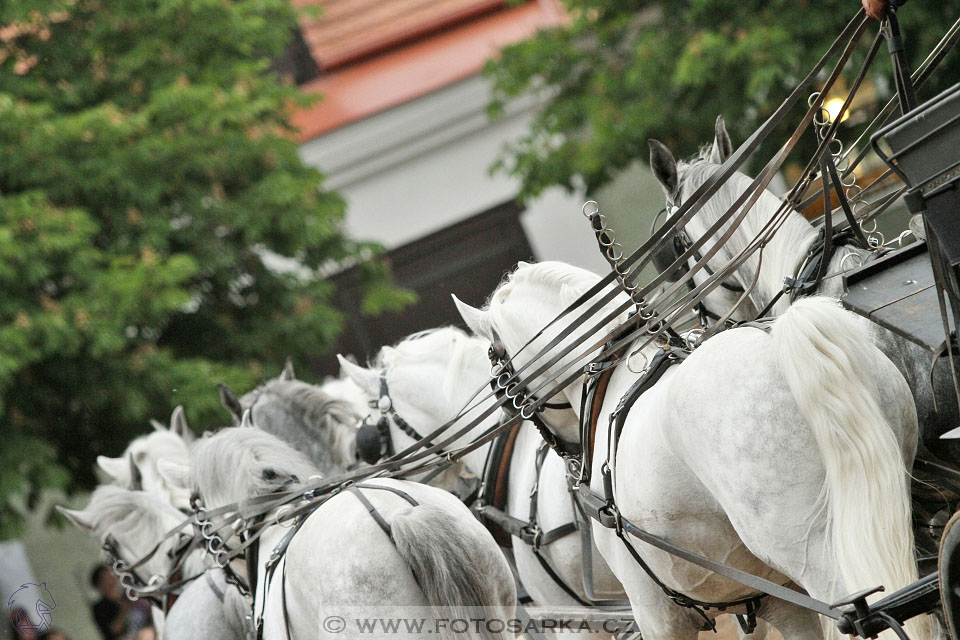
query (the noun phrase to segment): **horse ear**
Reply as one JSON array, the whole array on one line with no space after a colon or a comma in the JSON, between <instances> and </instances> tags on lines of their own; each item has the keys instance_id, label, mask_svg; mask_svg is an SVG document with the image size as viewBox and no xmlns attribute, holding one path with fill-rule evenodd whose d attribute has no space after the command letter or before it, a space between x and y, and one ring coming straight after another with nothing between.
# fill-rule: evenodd
<instances>
[{"instance_id":1,"label":"horse ear","mask_svg":"<svg viewBox=\"0 0 960 640\"><path fill-rule=\"evenodd\" d=\"M243 414L243 410L239 398L236 393L229 385L222 383L218 383L217 388L219 393L222 406L229 411L233 419L234 424L238 424Z\"/></svg>"},{"instance_id":2,"label":"horse ear","mask_svg":"<svg viewBox=\"0 0 960 640\"><path fill-rule=\"evenodd\" d=\"M187 422L185 415L185 411L182 405L178 405L172 412L170 424L170 430L181 438L187 443L192 442L195 438Z\"/></svg>"},{"instance_id":3,"label":"horse ear","mask_svg":"<svg viewBox=\"0 0 960 640\"><path fill-rule=\"evenodd\" d=\"M380 386L378 373L366 368L351 362L338 353L337 358L341 369L341 373L355 382L366 395L372 398L378 398L380 394Z\"/></svg>"},{"instance_id":4,"label":"horse ear","mask_svg":"<svg viewBox=\"0 0 960 640\"><path fill-rule=\"evenodd\" d=\"M278 379L285 381L289 381L296 380L292 359L292 358L288 356L285 361L283 369Z\"/></svg>"},{"instance_id":5,"label":"horse ear","mask_svg":"<svg viewBox=\"0 0 960 640\"><path fill-rule=\"evenodd\" d=\"M711 151L710 160L716 164L722 164L733 152L733 146L730 138L725 126L725 122L722 115L719 115L716 120L715 127L715 137Z\"/></svg>"},{"instance_id":6,"label":"horse ear","mask_svg":"<svg viewBox=\"0 0 960 640\"><path fill-rule=\"evenodd\" d=\"M249 408L243 411L239 427L244 428L252 428L254 427L252 415L252 412Z\"/></svg>"},{"instance_id":7,"label":"horse ear","mask_svg":"<svg viewBox=\"0 0 960 640\"><path fill-rule=\"evenodd\" d=\"M160 458L157 463L157 471L161 478L171 487L184 489L189 488L189 482L190 470L188 466L180 464L164 458Z\"/></svg>"},{"instance_id":8,"label":"horse ear","mask_svg":"<svg viewBox=\"0 0 960 640\"><path fill-rule=\"evenodd\" d=\"M130 480L130 489L139 491L143 490L142 475L139 468L135 462L133 454L129 454L128 458L131 482Z\"/></svg>"},{"instance_id":9,"label":"horse ear","mask_svg":"<svg viewBox=\"0 0 960 640\"><path fill-rule=\"evenodd\" d=\"M468 327L475 335L491 341L493 340L486 314L485 312L469 305L458 299L455 295L451 294L458 311Z\"/></svg>"},{"instance_id":10,"label":"horse ear","mask_svg":"<svg viewBox=\"0 0 960 640\"><path fill-rule=\"evenodd\" d=\"M677 163L671 151L663 144L657 140L653 139L649 139L648 144L650 152L650 165L654 175L660 184L668 198L672 198L677 194L678 186L678 182Z\"/></svg>"},{"instance_id":11,"label":"horse ear","mask_svg":"<svg viewBox=\"0 0 960 640\"><path fill-rule=\"evenodd\" d=\"M167 429L163 424L156 420L151 418L149 421L150 424L155 431L166 431Z\"/></svg>"},{"instance_id":12,"label":"horse ear","mask_svg":"<svg viewBox=\"0 0 960 640\"><path fill-rule=\"evenodd\" d=\"M76 526L83 530L93 530L93 525L84 512L75 510L68 509L59 505L56 505L56 510Z\"/></svg>"},{"instance_id":13,"label":"horse ear","mask_svg":"<svg viewBox=\"0 0 960 640\"><path fill-rule=\"evenodd\" d=\"M124 479L126 470L127 470L125 462L122 457L112 458L101 455L97 457L97 464L106 474L115 480Z\"/></svg>"}]
</instances>

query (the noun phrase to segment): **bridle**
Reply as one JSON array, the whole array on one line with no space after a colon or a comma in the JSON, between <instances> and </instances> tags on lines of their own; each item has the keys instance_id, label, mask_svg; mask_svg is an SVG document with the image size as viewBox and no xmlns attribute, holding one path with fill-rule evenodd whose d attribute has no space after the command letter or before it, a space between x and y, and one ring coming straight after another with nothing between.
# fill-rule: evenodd
<instances>
[{"instance_id":1,"label":"bridle","mask_svg":"<svg viewBox=\"0 0 960 640\"><path fill-rule=\"evenodd\" d=\"M385 372L381 372L379 377L380 385L380 394L378 399L370 403L371 408L378 409L379 415L376 422L372 422L370 414L365 417L357 433L357 453L360 458L369 464L375 464L381 459L392 456L395 452L390 430L391 421L399 429L417 442L424 441L427 445L432 445L431 441L420 434L405 420L398 414L394 406L394 401L390 395Z\"/></svg>"},{"instance_id":2,"label":"bridle","mask_svg":"<svg viewBox=\"0 0 960 640\"><path fill-rule=\"evenodd\" d=\"M507 418L512 418L518 415L523 419L533 422L544 441L564 458L579 456L581 452L580 443L567 443L560 441L544 422L541 414L544 409L563 410L572 408L571 404L565 401L560 403L540 402L532 393L528 395L516 380L517 376L510 359L496 330L491 328L492 336L491 345L488 351L488 356L491 362L491 378L490 385L498 399L508 399L501 408ZM534 405L540 408L533 409Z\"/></svg>"},{"instance_id":3,"label":"bridle","mask_svg":"<svg viewBox=\"0 0 960 640\"><path fill-rule=\"evenodd\" d=\"M183 565L186 558L193 549L199 547L196 536L181 532L176 545L166 553L170 563L166 576L154 575L145 580L137 571L159 551L167 535L146 554L131 565L122 556L119 543L111 533L104 538L102 548L110 568L119 580L127 598L133 602L143 597L166 612L174 603L182 587L202 574L182 578Z\"/></svg>"},{"instance_id":4,"label":"bridle","mask_svg":"<svg viewBox=\"0 0 960 640\"><path fill-rule=\"evenodd\" d=\"M673 234L672 241L667 243L657 252L652 256L652 261L658 272L662 273L668 270L671 264L692 247L693 243L687 234L684 226L680 226L677 231ZM710 321L720 321L723 317L708 309L702 300L693 306L702 325L707 326ZM680 208L680 201L675 200L668 203L655 217L651 225L651 235L657 232L657 224L661 216L666 212L670 217ZM675 282L689 273L690 269L688 262L683 262L666 278L666 282ZM734 294L743 294L746 290L740 285L725 280L720 282L718 286ZM701 268L708 278L714 276L714 272L706 262ZM702 255L699 250L695 250L690 257L698 263L702 261ZM692 277L685 282L692 292L697 286Z\"/></svg>"}]
</instances>

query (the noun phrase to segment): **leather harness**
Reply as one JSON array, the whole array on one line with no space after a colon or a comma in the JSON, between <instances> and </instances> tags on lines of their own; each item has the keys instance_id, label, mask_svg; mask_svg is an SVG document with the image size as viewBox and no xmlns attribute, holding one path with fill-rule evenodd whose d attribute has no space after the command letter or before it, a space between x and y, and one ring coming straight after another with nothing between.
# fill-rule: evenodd
<instances>
[{"instance_id":1,"label":"leather harness","mask_svg":"<svg viewBox=\"0 0 960 640\"><path fill-rule=\"evenodd\" d=\"M335 494L331 494L311 510L296 517L293 525L271 552L271 556L265 564L264 594L260 613L255 622L257 640L263 640L263 619L269 592L277 566L283 561L281 572L281 607L287 640L292 639L286 600L286 565L285 558L286 552L294 537L312 513ZM379 527L383 530L391 542L395 544L392 527L361 490L380 490L389 492L402 498L413 507L419 506L418 502L407 493L394 487L366 484L356 484L345 488L359 500ZM413 574L414 581L420 586L415 574ZM257 563L255 557L252 562Z\"/></svg>"}]
</instances>

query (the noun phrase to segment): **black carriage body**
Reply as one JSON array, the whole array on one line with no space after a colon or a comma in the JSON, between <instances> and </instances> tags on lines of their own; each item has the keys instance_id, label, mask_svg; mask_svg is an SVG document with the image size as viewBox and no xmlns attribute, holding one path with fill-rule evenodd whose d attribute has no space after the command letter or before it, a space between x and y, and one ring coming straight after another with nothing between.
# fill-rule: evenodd
<instances>
[{"instance_id":1,"label":"black carriage body","mask_svg":"<svg viewBox=\"0 0 960 640\"><path fill-rule=\"evenodd\" d=\"M957 276L960 263L960 113L960 85L956 85L891 123L875 134L872 141L875 150L905 182L909 188L905 199L912 212L922 214L926 241L903 249L849 273L845 278L844 306L935 353L939 352L951 335L955 334L955 318L960 316L960 289ZM886 155L879 144L882 139L892 152Z\"/></svg>"},{"instance_id":2,"label":"black carriage body","mask_svg":"<svg viewBox=\"0 0 960 640\"><path fill-rule=\"evenodd\" d=\"M960 152L960 84L951 88L892 122L874 135L871 142L875 150L909 187L904 199L913 214L921 214L926 240L907 247L849 273L845 278L844 306L929 350L932 358L945 353L952 355L950 365L957 372L956 322L960 317ZM940 596L948 628L953 639L960 640L960 527L954 527L959 518L956 514L945 529L938 559ZM911 594L906 600L912 605L930 595ZM936 577L932 575L912 586L919 588ZM889 156L882 151L881 141L890 149ZM953 477L952 469L945 469L946 476Z\"/></svg>"}]
</instances>

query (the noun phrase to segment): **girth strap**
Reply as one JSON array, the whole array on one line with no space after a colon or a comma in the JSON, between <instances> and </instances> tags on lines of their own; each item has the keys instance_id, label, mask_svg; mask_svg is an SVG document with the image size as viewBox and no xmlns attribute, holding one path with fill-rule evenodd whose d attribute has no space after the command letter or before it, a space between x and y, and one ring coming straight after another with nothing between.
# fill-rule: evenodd
<instances>
[{"instance_id":1,"label":"girth strap","mask_svg":"<svg viewBox=\"0 0 960 640\"><path fill-rule=\"evenodd\" d=\"M478 516L488 524L488 528L499 545L506 548L512 548L512 533L498 518L496 514L503 514L507 502L510 464L517 438L523 422L517 422L514 426L497 436L488 450L482 475L482 482L478 504L474 509Z\"/></svg>"},{"instance_id":2,"label":"girth strap","mask_svg":"<svg viewBox=\"0 0 960 640\"><path fill-rule=\"evenodd\" d=\"M208 585L215 595L222 604L224 601L225 593L216 583L213 579L211 575L211 571L208 571L203 574Z\"/></svg>"}]
</instances>

